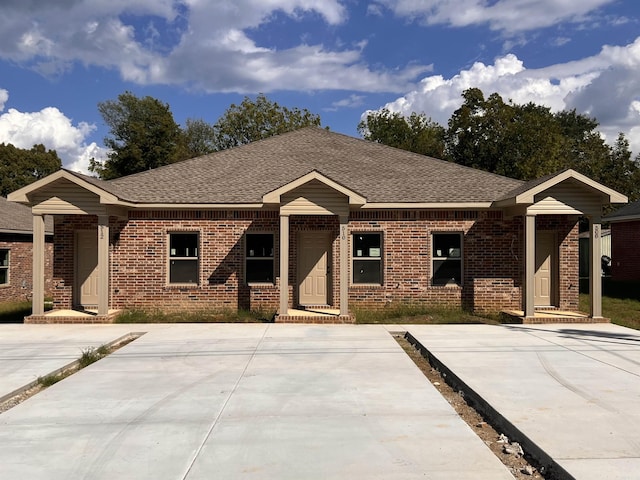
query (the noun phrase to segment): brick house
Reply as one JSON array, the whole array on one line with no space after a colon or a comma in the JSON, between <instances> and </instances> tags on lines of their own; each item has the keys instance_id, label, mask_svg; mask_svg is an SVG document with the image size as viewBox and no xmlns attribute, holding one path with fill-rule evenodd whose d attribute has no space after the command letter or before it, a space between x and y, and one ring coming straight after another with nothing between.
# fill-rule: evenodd
<instances>
[{"instance_id":1,"label":"brick house","mask_svg":"<svg viewBox=\"0 0 640 480\"><path fill-rule=\"evenodd\" d=\"M0 197L0 302L31 300L33 272L32 265L33 258L32 229L33 222L31 210L25 206L6 201L5 197ZM50 216L45 221L44 266L44 292L47 297L51 295L52 274L53 230L53 220Z\"/></svg>"},{"instance_id":2,"label":"brick house","mask_svg":"<svg viewBox=\"0 0 640 480\"><path fill-rule=\"evenodd\" d=\"M350 306L381 308L391 303L420 302L461 306L477 311L519 310L523 319L533 319L537 308L575 311L578 307L578 217L584 215L590 217L592 237L598 235L603 204L627 202L624 196L570 169L527 183L316 128L306 128L258 142L114 180L105 181L62 170L10 195L11 200L31 206L37 231L41 231L41 214L55 215L54 309L61 310L97 308L95 321L108 320L111 311L126 308L160 308L164 310L222 308L276 308L279 321L307 320L312 311L334 312L333 320L350 321ZM593 278L590 318L601 319L599 276ZM40 321L43 311L34 309L33 321ZM592 257L599 267L600 255L596 247Z\"/></svg>"},{"instance_id":3,"label":"brick house","mask_svg":"<svg viewBox=\"0 0 640 480\"><path fill-rule=\"evenodd\" d=\"M612 264L611 267L612 279L624 281L633 280L640 280L640 200L629 204L610 214L605 219L611 223L611 251Z\"/></svg>"}]
</instances>

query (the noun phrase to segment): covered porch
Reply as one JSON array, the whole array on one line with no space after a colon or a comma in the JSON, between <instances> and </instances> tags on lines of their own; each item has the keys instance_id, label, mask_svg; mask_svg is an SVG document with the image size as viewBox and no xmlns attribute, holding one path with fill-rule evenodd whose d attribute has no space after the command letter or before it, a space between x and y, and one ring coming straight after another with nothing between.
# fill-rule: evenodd
<instances>
[{"instance_id":1,"label":"covered porch","mask_svg":"<svg viewBox=\"0 0 640 480\"><path fill-rule=\"evenodd\" d=\"M626 203L627 197L570 169L524 184L521 188L494 204L504 209L505 215L512 218L522 216L524 242L522 286L522 310L508 310L502 312L503 316L522 323L586 323L609 322L602 316L601 234L601 218L603 207L612 203ZM572 219L576 224L581 216L588 220L590 256L589 261L589 313L579 312L577 302L572 305L562 300L568 289L573 289L575 297L579 292L578 263L578 238L559 239L557 231L540 228L541 219ZM566 278L561 274L564 263L575 267L575 278Z\"/></svg>"},{"instance_id":2,"label":"covered porch","mask_svg":"<svg viewBox=\"0 0 640 480\"><path fill-rule=\"evenodd\" d=\"M38 181L10 195L10 200L25 204L31 207L33 218L33 275L32 314L25 319L25 323L111 323L118 312L110 307L110 279L109 275L110 255L110 217L126 217L126 209L118 205L119 201L116 196L65 170L61 170L46 178ZM75 232L73 252L65 252L69 255L67 268L71 269L73 281L72 296L67 305L45 312L44 288L44 219L45 215L76 215L92 219L85 229ZM54 250L54 256L62 253Z\"/></svg>"},{"instance_id":3,"label":"covered porch","mask_svg":"<svg viewBox=\"0 0 640 480\"><path fill-rule=\"evenodd\" d=\"M279 307L275 322L290 323L354 323L355 319L349 312L348 288L349 284L349 235L348 231L349 211L352 206L363 206L367 200L315 170L264 196L264 204L278 205L280 230L279 241L280 274ZM324 217L329 216L338 219L337 248L333 247L332 232L325 228L299 230L295 232L296 238L292 239L292 217ZM292 252L291 246L295 239L296 251Z\"/></svg>"}]
</instances>

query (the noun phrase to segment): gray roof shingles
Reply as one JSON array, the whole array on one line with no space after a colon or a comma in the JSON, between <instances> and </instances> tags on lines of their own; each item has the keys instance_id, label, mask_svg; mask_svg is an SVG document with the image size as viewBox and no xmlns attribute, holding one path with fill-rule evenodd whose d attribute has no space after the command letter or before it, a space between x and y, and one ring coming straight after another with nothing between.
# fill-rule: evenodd
<instances>
[{"instance_id":1,"label":"gray roof shingles","mask_svg":"<svg viewBox=\"0 0 640 480\"><path fill-rule=\"evenodd\" d=\"M5 233L28 233L33 231L33 218L30 208L20 204L9 202L5 197L0 197L0 232ZM49 234L53 233L53 220L51 216L45 216L45 232Z\"/></svg>"},{"instance_id":2,"label":"gray roof shingles","mask_svg":"<svg viewBox=\"0 0 640 480\"><path fill-rule=\"evenodd\" d=\"M171 203L192 204L261 203L263 195L283 186L315 170L334 181L363 196L371 203L423 203L490 202L521 186L523 182L398 149L313 127L309 127L238 147L109 181L102 181L83 176L83 178L126 201L137 203Z\"/></svg>"},{"instance_id":3,"label":"gray roof shingles","mask_svg":"<svg viewBox=\"0 0 640 480\"><path fill-rule=\"evenodd\" d=\"M640 220L640 200L628 204L606 216L604 220L615 220L619 218L627 217L634 218Z\"/></svg>"}]
</instances>

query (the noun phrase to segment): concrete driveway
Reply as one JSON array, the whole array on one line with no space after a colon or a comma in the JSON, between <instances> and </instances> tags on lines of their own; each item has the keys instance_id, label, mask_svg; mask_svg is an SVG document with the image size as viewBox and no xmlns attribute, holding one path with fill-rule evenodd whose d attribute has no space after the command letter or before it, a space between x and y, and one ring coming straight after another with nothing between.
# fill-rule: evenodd
<instances>
[{"instance_id":1,"label":"concrete driveway","mask_svg":"<svg viewBox=\"0 0 640 480\"><path fill-rule=\"evenodd\" d=\"M74 332L89 331L86 326L23 326L9 332L0 326L0 340L17 348L21 339L28 347L22 355L13 350L13 357L0 359L0 374L8 361L13 369L32 354L48 363L52 337L64 344L64 335L71 335L71 344L106 343L102 335L120 337L124 329L149 332L120 350L0 415L0 478L49 479L353 479L511 479L511 475L441 397L382 326L234 325L102 326L78 340ZM36 348L38 338L43 339L42 349Z\"/></svg>"},{"instance_id":2,"label":"concrete driveway","mask_svg":"<svg viewBox=\"0 0 640 480\"><path fill-rule=\"evenodd\" d=\"M525 443L557 463L557 471L582 480L619 480L640 479L640 332L613 325L574 325L497 326L479 325L457 326L407 326L408 331L449 371L476 393L488 406L496 411L526 439Z\"/></svg>"},{"instance_id":3,"label":"concrete driveway","mask_svg":"<svg viewBox=\"0 0 640 480\"><path fill-rule=\"evenodd\" d=\"M0 324L0 402L41 377L63 368L77 360L85 349L98 347L109 343L131 332L131 327L126 325L82 325L30 326L14 324Z\"/></svg>"}]
</instances>

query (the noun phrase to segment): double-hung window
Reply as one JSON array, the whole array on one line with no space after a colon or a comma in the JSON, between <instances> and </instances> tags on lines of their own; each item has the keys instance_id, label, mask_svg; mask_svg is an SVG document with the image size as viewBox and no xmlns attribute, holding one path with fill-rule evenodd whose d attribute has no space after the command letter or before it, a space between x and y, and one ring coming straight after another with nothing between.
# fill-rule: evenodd
<instances>
[{"instance_id":1,"label":"double-hung window","mask_svg":"<svg viewBox=\"0 0 640 480\"><path fill-rule=\"evenodd\" d=\"M246 283L274 283L274 235L270 233L248 233L246 236L246 249L245 253L246 265Z\"/></svg>"},{"instance_id":2,"label":"double-hung window","mask_svg":"<svg viewBox=\"0 0 640 480\"><path fill-rule=\"evenodd\" d=\"M352 240L353 251L352 252L352 276L353 284L371 284L382 285L382 232L375 232L373 233L357 233L353 235Z\"/></svg>"},{"instance_id":3,"label":"double-hung window","mask_svg":"<svg viewBox=\"0 0 640 480\"><path fill-rule=\"evenodd\" d=\"M9 284L9 273L10 251L7 249L0 249L0 285L5 285Z\"/></svg>"},{"instance_id":4,"label":"double-hung window","mask_svg":"<svg viewBox=\"0 0 640 480\"><path fill-rule=\"evenodd\" d=\"M446 233L433 233L432 238L432 283L434 286L455 285L462 285L462 233Z\"/></svg>"},{"instance_id":5,"label":"double-hung window","mask_svg":"<svg viewBox=\"0 0 640 480\"><path fill-rule=\"evenodd\" d=\"M169 233L169 284L199 284L199 273L198 240L199 236L197 232L177 232L173 233Z\"/></svg>"}]
</instances>

